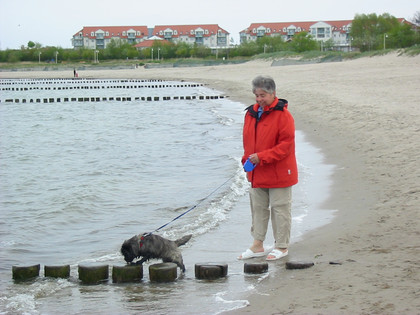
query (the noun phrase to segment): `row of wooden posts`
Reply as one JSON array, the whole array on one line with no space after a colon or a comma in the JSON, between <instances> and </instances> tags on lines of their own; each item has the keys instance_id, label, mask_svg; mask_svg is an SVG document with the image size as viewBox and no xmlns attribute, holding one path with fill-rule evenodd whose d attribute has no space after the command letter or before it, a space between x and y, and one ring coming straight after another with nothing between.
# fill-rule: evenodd
<instances>
[{"instance_id":1,"label":"row of wooden posts","mask_svg":"<svg viewBox=\"0 0 420 315\"><path fill-rule=\"evenodd\" d=\"M51 86L47 85L41 86L16 86L16 83L12 86L6 85L0 82L1 87L0 88L1 91L20 91L43 90L77 90L116 89L148 89L171 88L187 88L203 86L202 84L162 84L140 85L94 85L91 83L88 85L81 85L59 86ZM20 82L19 85L23 85ZM108 82L102 82L105 83L110 83Z\"/></svg>"},{"instance_id":2,"label":"row of wooden posts","mask_svg":"<svg viewBox=\"0 0 420 315\"><path fill-rule=\"evenodd\" d=\"M50 84L58 84L62 82L82 83L89 82L99 83L108 82L125 82L123 83L133 82L137 83L138 82L167 82L161 79L109 79L87 78L28 78L22 79L24 78L10 79L4 78L0 79L0 83L9 82L17 82L27 84L36 84L40 82Z\"/></svg>"},{"instance_id":3,"label":"row of wooden posts","mask_svg":"<svg viewBox=\"0 0 420 315\"><path fill-rule=\"evenodd\" d=\"M5 99L4 103L50 103L73 102L95 102L118 101L154 101L183 100L204 100L223 99L227 96L219 95L206 95L208 96L201 95L199 96L193 95L191 96L165 96L161 97L157 96L143 96L131 97L127 96L109 97L73 97L51 98L35 98L25 99L13 98Z\"/></svg>"},{"instance_id":4,"label":"row of wooden posts","mask_svg":"<svg viewBox=\"0 0 420 315\"><path fill-rule=\"evenodd\" d=\"M109 277L109 265L105 264L93 264L88 265L78 265L78 272L79 280L84 284L100 284L108 281ZM143 278L143 265L139 264L132 264L130 265L114 265L112 268L112 283L140 282ZM149 277L151 282L174 282L177 278L177 265L174 263L157 263L149 266ZM197 263L195 266L195 277L198 279L212 280L228 276L228 265L217 263ZM26 281L39 277L40 269L40 264L27 266L12 266L12 276L15 281ZM70 278L70 265L50 266L45 265L44 268L44 276L52 278ZM268 271L268 263L244 263L244 273L264 273Z\"/></svg>"}]
</instances>

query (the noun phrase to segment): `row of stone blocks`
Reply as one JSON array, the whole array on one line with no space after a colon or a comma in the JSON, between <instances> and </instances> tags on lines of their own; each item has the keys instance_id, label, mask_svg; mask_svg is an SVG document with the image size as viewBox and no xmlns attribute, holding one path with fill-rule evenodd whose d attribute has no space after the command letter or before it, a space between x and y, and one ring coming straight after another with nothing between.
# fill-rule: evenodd
<instances>
[{"instance_id":1,"label":"row of stone blocks","mask_svg":"<svg viewBox=\"0 0 420 315\"><path fill-rule=\"evenodd\" d=\"M203 96L197 96L174 96L173 97L167 96L161 97L157 96L151 97L152 96L144 97L76 97L52 98L20 99L6 99L5 103L49 103L72 102L90 102L113 101L157 101L164 100L162 101L173 100L194 100L196 99L201 100L218 99L222 99L226 96L221 95Z\"/></svg>"},{"instance_id":2,"label":"row of stone blocks","mask_svg":"<svg viewBox=\"0 0 420 315\"><path fill-rule=\"evenodd\" d=\"M96 284L106 282L109 278L109 265L79 265L78 270L79 280L85 284ZM117 265L112 267L112 279L113 283L137 282L142 280L143 276L143 265ZM149 265L149 277L151 282L171 282L176 280L177 276L177 265L173 263L161 263ZM195 278L200 279L212 280L228 276L228 265L215 263L197 263L195 266ZM35 278L39 276L40 268L40 264L28 266L12 266L13 279L16 281L23 281ZM54 278L69 278L70 274L70 265L63 265L61 266L44 266L44 276ZM268 271L268 263L244 263L244 273L264 273Z\"/></svg>"}]
</instances>

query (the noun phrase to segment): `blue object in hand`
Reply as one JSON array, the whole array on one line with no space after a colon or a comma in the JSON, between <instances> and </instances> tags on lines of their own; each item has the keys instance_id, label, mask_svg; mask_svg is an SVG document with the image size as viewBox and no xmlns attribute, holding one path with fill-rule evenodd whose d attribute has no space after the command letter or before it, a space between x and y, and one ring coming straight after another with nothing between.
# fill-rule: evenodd
<instances>
[{"instance_id":1,"label":"blue object in hand","mask_svg":"<svg viewBox=\"0 0 420 315\"><path fill-rule=\"evenodd\" d=\"M256 165L251 162L249 158L248 158L244 164L243 166L245 171L248 172L252 171L255 167Z\"/></svg>"}]
</instances>

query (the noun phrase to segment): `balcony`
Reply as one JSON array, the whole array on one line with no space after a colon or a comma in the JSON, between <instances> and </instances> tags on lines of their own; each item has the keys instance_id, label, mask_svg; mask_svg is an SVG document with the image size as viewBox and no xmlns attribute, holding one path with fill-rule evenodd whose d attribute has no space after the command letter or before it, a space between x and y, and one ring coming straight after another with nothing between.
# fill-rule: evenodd
<instances>
[{"instance_id":1,"label":"balcony","mask_svg":"<svg viewBox=\"0 0 420 315\"><path fill-rule=\"evenodd\" d=\"M104 39L97 39L96 42L96 48L99 49L104 49L105 47L105 43Z\"/></svg>"},{"instance_id":2,"label":"balcony","mask_svg":"<svg viewBox=\"0 0 420 315\"><path fill-rule=\"evenodd\" d=\"M217 46L227 46L227 38L225 37L218 37L217 40Z\"/></svg>"},{"instance_id":3,"label":"balcony","mask_svg":"<svg viewBox=\"0 0 420 315\"><path fill-rule=\"evenodd\" d=\"M257 33L257 37L261 37L265 36L265 31L258 31Z\"/></svg>"},{"instance_id":4,"label":"balcony","mask_svg":"<svg viewBox=\"0 0 420 315\"><path fill-rule=\"evenodd\" d=\"M73 46L76 47L81 47L85 46L83 44L83 39L73 39Z\"/></svg>"}]
</instances>

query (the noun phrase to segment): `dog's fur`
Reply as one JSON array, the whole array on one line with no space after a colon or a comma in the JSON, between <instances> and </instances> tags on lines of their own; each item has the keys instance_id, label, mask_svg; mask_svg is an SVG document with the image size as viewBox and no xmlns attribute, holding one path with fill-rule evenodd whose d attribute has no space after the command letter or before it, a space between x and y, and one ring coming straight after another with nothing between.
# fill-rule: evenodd
<instances>
[{"instance_id":1,"label":"dog's fur","mask_svg":"<svg viewBox=\"0 0 420 315\"><path fill-rule=\"evenodd\" d=\"M188 242L192 235L187 235L174 241L166 239L158 235L147 233L143 234L134 236L123 243L121 248L121 252L124 258L127 263L132 263L134 259L141 257L143 258L135 263L140 264L150 259L159 258L166 262L175 262L184 273L185 269L181 252L178 247Z\"/></svg>"}]
</instances>

